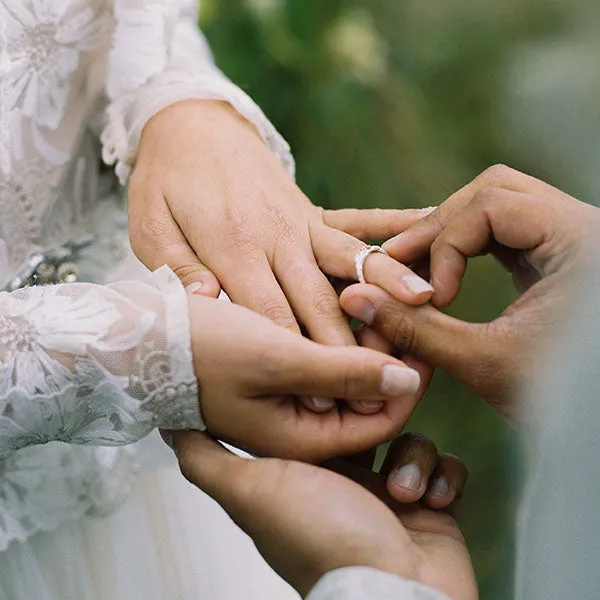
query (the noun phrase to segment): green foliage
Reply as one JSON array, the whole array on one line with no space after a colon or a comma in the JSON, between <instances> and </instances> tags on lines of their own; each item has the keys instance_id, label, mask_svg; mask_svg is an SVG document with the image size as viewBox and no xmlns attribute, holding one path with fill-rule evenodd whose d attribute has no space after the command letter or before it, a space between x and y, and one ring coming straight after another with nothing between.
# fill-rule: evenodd
<instances>
[{"instance_id":1,"label":"green foliage","mask_svg":"<svg viewBox=\"0 0 600 600\"><path fill-rule=\"evenodd\" d=\"M204 0L201 24L210 41L219 65L260 104L291 144L297 161L299 184L315 202L327 207L407 207L436 205L490 164L509 161L518 168L545 173L534 157L522 153L520 165L505 155L495 125L504 70L518 44L556 35L564 25L561 2L434 0ZM471 478L463 506L464 531L472 549L483 598L505 600L511 595L515 512L520 478L519 437L458 383L440 373L410 426L432 436L442 450L459 454L470 466ZM482 322L494 317L514 298L510 279L488 259L475 260L452 313Z\"/></svg>"}]
</instances>

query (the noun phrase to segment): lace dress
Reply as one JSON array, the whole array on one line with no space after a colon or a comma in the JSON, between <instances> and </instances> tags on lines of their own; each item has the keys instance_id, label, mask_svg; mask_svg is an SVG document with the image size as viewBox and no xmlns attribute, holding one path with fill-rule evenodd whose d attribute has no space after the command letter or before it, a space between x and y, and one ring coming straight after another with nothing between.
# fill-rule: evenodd
<instances>
[{"instance_id":1,"label":"lace dress","mask_svg":"<svg viewBox=\"0 0 600 600\"><path fill-rule=\"evenodd\" d=\"M253 124L270 147L293 173L290 149L255 104L218 71L196 26L197 8L194 0L0 0L0 291L0 356L0 600L131 600L294 597L259 559L252 545L210 500L182 480L168 450L150 434L156 427L202 428L191 356L186 296L177 279L166 267L150 275L134 258L127 242L127 228L117 178L125 185L135 160L141 131L148 119L168 104L187 98L226 99ZM102 166L101 155L116 171Z\"/></svg>"}]
</instances>

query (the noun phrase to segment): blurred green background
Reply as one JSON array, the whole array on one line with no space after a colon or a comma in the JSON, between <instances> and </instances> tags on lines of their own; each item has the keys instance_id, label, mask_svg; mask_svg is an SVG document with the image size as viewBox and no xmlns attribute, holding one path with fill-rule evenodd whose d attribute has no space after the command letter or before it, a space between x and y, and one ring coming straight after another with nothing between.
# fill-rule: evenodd
<instances>
[{"instance_id":1,"label":"blurred green background","mask_svg":"<svg viewBox=\"0 0 600 600\"><path fill-rule=\"evenodd\" d=\"M328 207L417 207L437 204L488 166L500 161L545 179L584 199L593 199L600 189L599 150L600 47L597 26L598 7L591 2L487 0L202 0L201 24L221 68L258 102L292 146L298 169L298 183L315 203ZM523 470L520 448L523 439L455 381L440 372L409 427L431 436L442 450L460 455L472 472L462 511L464 531L473 554L483 600L506 600L512 596L515 516ZM499 314L514 296L510 279L488 258L473 260L461 295L451 308L453 314L476 321L486 321Z\"/></svg>"}]
</instances>

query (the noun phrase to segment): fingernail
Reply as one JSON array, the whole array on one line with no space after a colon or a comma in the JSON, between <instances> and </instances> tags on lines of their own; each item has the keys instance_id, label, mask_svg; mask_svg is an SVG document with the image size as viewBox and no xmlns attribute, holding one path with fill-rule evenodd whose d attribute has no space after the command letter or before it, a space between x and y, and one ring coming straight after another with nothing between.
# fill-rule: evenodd
<instances>
[{"instance_id":1,"label":"fingernail","mask_svg":"<svg viewBox=\"0 0 600 600\"><path fill-rule=\"evenodd\" d=\"M372 325L376 315L376 308L371 302L363 298L353 298L348 307L350 315L367 325Z\"/></svg>"},{"instance_id":2,"label":"fingernail","mask_svg":"<svg viewBox=\"0 0 600 600\"><path fill-rule=\"evenodd\" d=\"M447 481L445 477L437 477L434 481L430 483L429 490L429 494L440 497L446 496L449 492L449 486Z\"/></svg>"},{"instance_id":3,"label":"fingernail","mask_svg":"<svg viewBox=\"0 0 600 600\"><path fill-rule=\"evenodd\" d=\"M392 480L399 486L409 490L416 491L420 490L422 477L420 469L416 464L412 463L395 470L392 476Z\"/></svg>"},{"instance_id":4,"label":"fingernail","mask_svg":"<svg viewBox=\"0 0 600 600\"><path fill-rule=\"evenodd\" d=\"M313 397L311 400L316 407L321 410L327 410L331 409L335 405L335 401L331 399L324 398L318 397Z\"/></svg>"},{"instance_id":5,"label":"fingernail","mask_svg":"<svg viewBox=\"0 0 600 600\"><path fill-rule=\"evenodd\" d=\"M431 207L426 207L418 210L424 216L426 216L431 213L435 211L438 207L436 206L429 206Z\"/></svg>"},{"instance_id":6,"label":"fingernail","mask_svg":"<svg viewBox=\"0 0 600 600\"><path fill-rule=\"evenodd\" d=\"M200 289L202 288L203 284L202 282L195 282L186 287L185 290L188 295L192 295L197 294Z\"/></svg>"},{"instance_id":7,"label":"fingernail","mask_svg":"<svg viewBox=\"0 0 600 600\"><path fill-rule=\"evenodd\" d=\"M373 410L371 411L379 410L384 407L384 402L380 401L359 401L359 404L363 407L368 410Z\"/></svg>"},{"instance_id":8,"label":"fingernail","mask_svg":"<svg viewBox=\"0 0 600 600\"><path fill-rule=\"evenodd\" d=\"M173 451L175 450L173 434L169 431L159 430L159 433L161 437L167 446L168 445Z\"/></svg>"},{"instance_id":9,"label":"fingernail","mask_svg":"<svg viewBox=\"0 0 600 600\"><path fill-rule=\"evenodd\" d=\"M404 284L412 294L417 295L427 292L433 292L434 289L431 284L427 282L417 275L411 273L406 275L401 279Z\"/></svg>"},{"instance_id":10,"label":"fingernail","mask_svg":"<svg viewBox=\"0 0 600 600\"><path fill-rule=\"evenodd\" d=\"M420 386L420 376L418 372L410 368L401 366L388 364L383 367L383 374L380 389L381 393L386 396L394 397L416 393Z\"/></svg>"}]
</instances>

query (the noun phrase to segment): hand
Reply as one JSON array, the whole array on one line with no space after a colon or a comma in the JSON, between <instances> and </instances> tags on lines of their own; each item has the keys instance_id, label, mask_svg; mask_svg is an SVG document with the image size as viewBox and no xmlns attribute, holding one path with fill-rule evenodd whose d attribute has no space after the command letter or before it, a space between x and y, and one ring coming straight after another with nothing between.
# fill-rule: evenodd
<instances>
[{"instance_id":1,"label":"hand","mask_svg":"<svg viewBox=\"0 0 600 600\"><path fill-rule=\"evenodd\" d=\"M404 435L393 445L381 475L340 460L335 467L341 474L325 469L295 462L272 459L252 461L236 457L205 435L192 432L175 434L174 443L183 474L222 505L238 525L250 535L267 562L303 596L329 571L350 566L366 566L392 573L430 586L445 593L455 600L472 600L477 598L476 585L467 548L455 520L445 511L462 492L467 474L464 466L455 456L438 455L434 444L421 436ZM417 491L408 493L396 485L394 475L390 475L386 486L385 476L417 463L422 467L422 484Z\"/></svg>"},{"instance_id":2,"label":"hand","mask_svg":"<svg viewBox=\"0 0 600 600\"><path fill-rule=\"evenodd\" d=\"M504 167L493 167L450 198L433 213L384 246L392 256L409 264L421 260L430 251L431 279L434 289L431 306L415 308L401 304L384 291L373 286L352 286L342 294L341 303L346 312L370 325L394 344L414 356L444 369L491 402L499 413L516 420L515 392L529 383L537 358L536 351L554 331L564 310L573 274L597 253L597 241L600 230L600 210L577 200L541 181ZM468 258L491 252L512 272L516 284L522 295L493 322L485 324L467 323L450 317L435 309L447 306L458 294Z\"/></svg>"},{"instance_id":3,"label":"hand","mask_svg":"<svg viewBox=\"0 0 600 600\"><path fill-rule=\"evenodd\" d=\"M313 340L331 345L347 345L355 343L337 296L325 275L354 280L355 276L354 255L365 245L362 241L338 229L345 228L374 240L399 232L423 216L423 211L357 211L325 212L311 203L294 183L277 159L258 136L254 127L242 118L226 103L192 99L169 107L150 120L143 133L137 163L129 189L129 223L132 248L150 270L167 263L188 287L192 284L199 294L216 296L221 284L234 303L247 307L293 331L300 332L299 321ZM379 253L368 258L365 270L368 280L385 287L396 297L409 304L425 303L431 295L431 287L401 264Z\"/></svg>"},{"instance_id":4,"label":"hand","mask_svg":"<svg viewBox=\"0 0 600 600\"><path fill-rule=\"evenodd\" d=\"M362 451L393 438L403 427L430 381L431 368L416 361L409 362L412 369L393 357L367 348L323 346L293 333L245 308L202 296L189 296L194 369L199 383L201 408L209 433L260 455L271 455L317 462L333 457ZM309 397L362 401L362 415L350 410L345 403L328 400L319 403L324 413L318 414L305 408L300 401Z\"/></svg>"}]
</instances>

